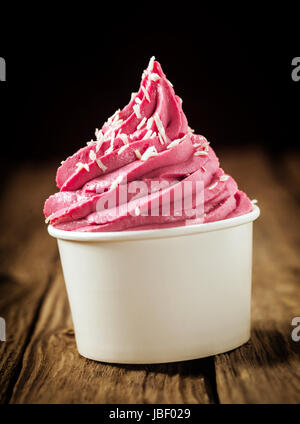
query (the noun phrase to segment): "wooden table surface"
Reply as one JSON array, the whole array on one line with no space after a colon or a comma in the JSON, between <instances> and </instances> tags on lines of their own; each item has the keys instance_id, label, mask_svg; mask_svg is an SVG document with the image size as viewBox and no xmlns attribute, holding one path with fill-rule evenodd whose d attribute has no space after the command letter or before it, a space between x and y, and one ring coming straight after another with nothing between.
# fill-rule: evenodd
<instances>
[{"instance_id":1,"label":"wooden table surface","mask_svg":"<svg viewBox=\"0 0 300 424\"><path fill-rule=\"evenodd\" d=\"M0 403L300 403L300 343L291 340L292 318L300 315L300 253L299 220L300 155L292 152L271 159L267 154L258 148L248 148L240 151L217 151L224 169L235 177L251 198L256 198L261 209L261 216L255 223L254 248L252 318L252 340L238 349L214 357L177 363L152 365L111 365L86 359L80 356L76 349L70 313L55 240L48 235L41 211L44 199L55 190L54 179L57 163L29 163L13 168L1 197L1 229L0 236L1 258L0 291L0 316L6 319L6 342L0 342Z\"/></svg>"}]
</instances>

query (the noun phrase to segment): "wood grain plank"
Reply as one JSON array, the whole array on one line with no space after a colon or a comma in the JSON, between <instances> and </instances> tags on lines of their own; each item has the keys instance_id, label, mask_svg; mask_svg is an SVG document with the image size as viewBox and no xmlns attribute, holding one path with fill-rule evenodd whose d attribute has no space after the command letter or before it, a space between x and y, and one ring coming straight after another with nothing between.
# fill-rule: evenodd
<instances>
[{"instance_id":1,"label":"wood grain plank","mask_svg":"<svg viewBox=\"0 0 300 424\"><path fill-rule=\"evenodd\" d=\"M6 320L6 341L0 343L0 404L9 400L14 383L18 376L25 347L31 335L42 298L45 294L57 255L55 243L48 235L43 220L41 209L44 199L53 189L53 182L49 180L49 175L54 169L53 164L48 167L24 165L18 169L14 169L14 173L8 176L5 188L1 195L0 220L3 228L0 234L1 269L0 278L0 316Z\"/></svg>"},{"instance_id":2,"label":"wood grain plank","mask_svg":"<svg viewBox=\"0 0 300 424\"><path fill-rule=\"evenodd\" d=\"M221 403L300 403L300 344L291 340L291 319L300 315L300 299L299 228L299 205L296 199L284 184L280 184L274 174L271 163L264 155L262 151L247 151L237 159L234 152L223 152L223 165L226 170L238 179L239 184L252 198L256 198L261 209L261 215L254 227L254 259L252 317L252 336L251 341L239 349L215 357L217 389Z\"/></svg>"},{"instance_id":3,"label":"wood grain plank","mask_svg":"<svg viewBox=\"0 0 300 424\"><path fill-rule=\"evenodd\" d=\"M14 390L11 403L183 403L211 403L215 401L213 388L210 382L212 378L210 374L214 367L212 359L199 360L182 363L147 365L111 365L86 359L79 355L76 348L69 309L62 275L60 267L42 306L34 334L24 356L22 371Z\"/></svg>"},{"instance_id":4,"label":"wood grain plank","mask_svg":"<svg viewBox=\"0 0 300 424\"><path fill-rule=\"evenodd\" d=\"M273 169L274 173L278 179L278 183L285 186L285 187L290 193L292 197L300 203L300 151L287 151L279 157L277 156L274 158L282 165Z\"/></svg>"}]
</instances>

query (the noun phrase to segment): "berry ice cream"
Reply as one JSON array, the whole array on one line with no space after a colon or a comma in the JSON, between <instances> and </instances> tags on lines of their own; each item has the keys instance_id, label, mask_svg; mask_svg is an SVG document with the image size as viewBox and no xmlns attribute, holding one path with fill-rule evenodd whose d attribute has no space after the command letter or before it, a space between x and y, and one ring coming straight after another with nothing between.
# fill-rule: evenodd
<instances>
[{"instance_id":1,"label":"berry ice cream","mask_svg":"<svg viewBox=\"0 0 300 424\"><path fill-rule=\"evenodd\" d=\"M56 182L60 191L49 197L45 203L44 212L47 221L56 228L69 231L89 231L93 232L149 229L198 223L205 223L234 217L251 212L253 208L250 200L245 193L239 190L236 181L220 168L218 159L205 137L192 133L182 108L182 100L175 93L172 85L167 79L159 63L151 58L148 68L144 71L138 93L133 93L128 105L114 114L95 134L96 138L64 161L57 171ZM182 201L183 196L190 201Z\"/></svg>"}]
</instances>

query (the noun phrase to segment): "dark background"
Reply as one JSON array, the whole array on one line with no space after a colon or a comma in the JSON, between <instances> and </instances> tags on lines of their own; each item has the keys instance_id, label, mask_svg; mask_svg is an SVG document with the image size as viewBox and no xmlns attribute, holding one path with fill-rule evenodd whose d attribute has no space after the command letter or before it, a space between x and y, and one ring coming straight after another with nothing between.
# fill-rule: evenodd
<instances>
[{"instance_id":1,"label":"dark background","mask_svg":"<svg viewBox=\"0 0 300 424\"><path fill-rule=\"evenodd\" d=\"M263 11L259 8L251 9L245 5L233 14L219 9L217 5L211 13L178 5L175 15L163 13L159 4L141 3L134 11L121 9L116 2L109 11L90 10L88 14L78 9L75 18L74 9L66 12L44 9L36 14L18 10L1 16L1 34L0 55L7 61L7 83L0 82L2 160L7 161L7 152L16 162L29 159L44 160L55 157L62 159L74 152L94 136L94 131L118 108L128 103L132 91L137 91L142 72L153 54L159 61L178 95L183 98L183 107L191 127L208 138L216 150L225 146L261 145L271 153L277 154L284 149L299 148L298 124L300 84L291 80L292 59L300 54L299 30L296 20L296 11L291 8Z\"/></svg>"}]
</instances>

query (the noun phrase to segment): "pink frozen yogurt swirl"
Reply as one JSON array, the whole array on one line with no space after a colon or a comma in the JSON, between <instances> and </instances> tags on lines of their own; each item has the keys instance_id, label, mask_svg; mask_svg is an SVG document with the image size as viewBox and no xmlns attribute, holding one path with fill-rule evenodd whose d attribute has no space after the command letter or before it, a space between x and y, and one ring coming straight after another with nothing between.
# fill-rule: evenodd
<instances>
[{"instance_id":1,"label":"pink frozen yogurt swirl","mask_svg":"<svg viewBox=\"0 0 300 424\"><path fill-rule=\"evenodd\" d=\"M122 110L118 110L103 126L101 130L96 130L96 139L65 160L57 171L56 182L60 190L45 201L44 212L47 221L57 228L69 231L86 231L91 232L116 231L186 225L195 222L210 222L235 217L252 211L252 204L246 194L238 189L236 182L220 168L218 159L204 136L193 134L182 109L182 100L176 95L172 86L165 76L159 63L151 58L148 68L144 71L139 91L133 94L129 104ZM190 207L179 206L178 193L185 193L186 183L190 183ZM170 203L168 214L163 211L166 201ZM197 196L201 190L201 204L197 203Z\"/></svg>"}]
</instances>

